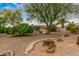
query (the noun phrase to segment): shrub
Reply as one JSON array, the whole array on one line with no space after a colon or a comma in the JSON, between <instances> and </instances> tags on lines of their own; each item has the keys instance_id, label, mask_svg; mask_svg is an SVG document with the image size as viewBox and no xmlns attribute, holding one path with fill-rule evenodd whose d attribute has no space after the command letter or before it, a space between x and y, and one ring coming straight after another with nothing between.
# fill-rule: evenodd
<instances>
[{"instance_id":1,"label":"shrub","mask_svg":"<svg viewBox=\"0 0 79 59\"><path fill-rule=\"evenodd\" d=\"M5 33L8 33L6 34L11 35L13 32L13 27L9 27L5 28Z\"/></svg>"},{"instance_id":2,"label":"shrub","mask_svg":"<svg viewBox=\"0 0 79 59\"><path fill-rule=\"evenodd\" d=\"M0 26L0 33L4 33L5 31L5 27L4 26Z\"/></svg>"},{"instance_id":3,"label":"shrub","mask_svg":"<svg viewBox=\"0 0 79 59\"><path fill-rule=\"evenodd\" d=\"M52 24L51 28L51 32L55 32L57 28L56 25Z\"/></svg>"},{"instance_id":4,"label":"shrub","mask_svg":"<svg viewBox=\"0 0 79 59\"><path fill-rule=\"evenodd\" d=\"M72 22L73 23L69 23L66 29L73 33L74 32L78 29L78 25L76 25L76 24Z\"/></svg>"},{"instance_id":5,"label":"shrub","mask_svg":"<svg viewBox=\"0 0 79 59\"><path fill-rule=\"evenodd\" d=\"M27 24L23 23L24 24L19 24L13 27L11 27L7 28L6 33L10 35L16 35L14 36L21 35L25 35L29 33L32 33L33 31L32 27Z\"/></svg>"}]
</instances>

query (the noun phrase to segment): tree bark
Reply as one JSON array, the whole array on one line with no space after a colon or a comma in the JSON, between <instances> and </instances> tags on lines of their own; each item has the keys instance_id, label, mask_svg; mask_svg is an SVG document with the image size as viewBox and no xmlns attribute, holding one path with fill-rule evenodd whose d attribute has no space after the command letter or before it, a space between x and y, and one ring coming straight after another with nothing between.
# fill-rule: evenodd
<instances>
[{"instance_id":1,"label":"tree bark","mask_svg":"<svg viewBox=\"0 0 79 59\"><path fill-rule=\"evenodd\" d=\"M47 34L50 35L51 33L51 26L48 26L47 24Z\"/></svg>"},{"instance_id":2,"label":"tree bark","mask_svg":"<svg viewBox=\"0 0 79 59\"><path fill-rule=\"evenodd\" d=\"M62 28L64 28L64 24L63 23L61 24Z\"/></svg>"}]
</instances>

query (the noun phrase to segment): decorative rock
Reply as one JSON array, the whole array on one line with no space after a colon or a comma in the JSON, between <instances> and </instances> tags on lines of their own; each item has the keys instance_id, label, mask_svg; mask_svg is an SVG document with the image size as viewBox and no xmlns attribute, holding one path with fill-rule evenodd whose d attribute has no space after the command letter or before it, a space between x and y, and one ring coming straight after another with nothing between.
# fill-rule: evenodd
<instances>
[{"instance_id":1,"label":"decorative rock","mask_svg":"<svg viewBox=\"0 0 79 59\"><path fill-rule=\"evenodd\" d=\"M77 38L77 45L79 45L79 35Z\"/></svg>"},{"instance_id":2,"label":"decorative rock","mask_svg":"<svg viewBox=\"0 0 79 59\"><path fill-rule=\"evenodd\" d=\"M69 37L69 34L65 34L64 37Z\"/></svg>"},{"instance_id":3,"label":"decorative rock","mask_svg":"<svg viewBox=\"0 0 79 59\"><path fill-rule=\"evenodd\" d=\"M63 42L63 39L60 38L56 41L60 42Z\"/></svg>"},{"instance_id":4,"label":"decorative rock","mask_svg":"<svg viewBox=\"0 0 79 59\"><path fill-rule=\"evenodd\" d=\"M50 53L54 53L56 49L55 47L50 48L52 49L47 49L47 51L45 52Z\"/></svg>"},{"instance_id":5,"label":"decorative rock","mask_svg":"<svg viewBox=\"0 0 79 59\"><path fill-rule=\"evenodd\" d=\"M64 38L64 36L63 36L58 39L56 40L59 42L63 42Z\"/></svg>"},{"instance_id":6,"label":"decorative rock","mask_svg":"<svg viewBox=\"0 0 79 59\"><path fill-rule=\"evenodd\" d=\"M49 39L50 40L46 40L43 42L43 46L48 46L49 48L49 49L54 46L55 42L54 44L54 41Z\"/></svg>"},{"instance_id":7,"label":"decorative rock","mask_svg":"<svg viewBox=\"0 0 79 59\"><path fill-rule=\"evenodd\" d=\"M0 56L13 56L14 54L14 52L10 50L6 51L4 51L0 53Z\"/></svg>"},{"instance_id":8,"label":"decorative rock","mask_svg":"<svg viewBox=\"0 0 79 59\"><path fill-rule=\"evenodd\" d=\"M67 33L63 35L65 36L63 37L67 37L71 36Z\"/></svg>"},{"instance_id":9,"label":"decorative rock","mask_svg":"<svg viewBox=\"0 0 79 59\"><path fill-rule=\"evenodd\" d=\"M46 40L43 42L43 46L47 46L48 48L46 52L50 53L54 53L55 51L56 46L54 42L55 41L48 39L50 40Z\"/></svg>"}]
</instances>

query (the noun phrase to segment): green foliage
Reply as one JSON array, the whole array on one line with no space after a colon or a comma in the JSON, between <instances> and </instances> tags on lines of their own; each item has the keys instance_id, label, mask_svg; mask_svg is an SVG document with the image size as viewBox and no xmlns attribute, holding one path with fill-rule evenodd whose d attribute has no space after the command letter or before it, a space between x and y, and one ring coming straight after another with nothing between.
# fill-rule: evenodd
<instances>
[{"instance_id":1,"label":"green foliage","mask_svg":"<svg viewBox=\"0 0 79 59\"><path fill-rule=\"evenodd\" d=\"M78 29L78 25L77 25L73 22L71 23L69 23L67 27L67 31L68 30L73 33L74 32Z\"/></svg>"},{"instance_id":2,"label":"green foliage","mask_svg":"<svg viewBox=\"0 0 79 59\"><path fill-rule=\"evenodd\" d=\"M10 35L15 35L16 36L21 35L25 35L33 32L33 31L32 27L27 24L22 23L24 24L19 24L13 27L11 27L7 28L7 29L6 33Z\"/></svg>"},{"instance_id":3,"label":"green foliage","mask_svg":"<svg viewBox=\"0 0 79 59\"><path fill-rule=\"evenodd\" d=\"M51 28L51 32L55 32L57 28L56 25L52 24Z\"/></svg>"},{"instance_id":4,"label":"green foliage","mask_svg":"<svg viewBox=\"0 0 79 59\"><path fill-rule=\"evenodd\" d=\"M54 22L62 17L68 18L70 18L66 16L70 13L75 13L73 12L75 8L74 5L76 4L70 4L56 3L50 3L52 4L46 3L41 3L37 4L39 3L35 3L33 4L24 4L24 8L27 13L29 16L28 18L32 19L30 20L37 19L39 22L44 23L46 24L48 29L47 30L48 34L50 34L50 32L51 28L49 27L51 27L50 24L52 25L53 22L54 24ZM64 24L64 23L63 22L63 24Z\"/></svg>"},{"instance_id":5,"label":"green foliage","mask_svg":"<svg viewBox=\"0 0 79 59\"><path fill-rule=\"evenodd\" d=\"M21 12L19 9L13 10L9 9L5 9L1 11L1 15L3 15L0 19L4 19L5 23L7 23L13 26L21 22L22 21ZM1 22L1 21L0 20L0 22Z\"/></svg>"},{"instance_id":6,"label":"green foliage","mask_svg":"<svg viewBox=\"0 0 79 59\"><path fill-rule=\"evenodd\" d=\"M0 17L0 25L3 25L4 24L6 20L2 17Z\"/></svg>"},{"instance_id":7,"label":"green foliage","mask_svg":"<svg viewBox=\"0 0 79 59\"><path fill-rule=\"evenodd\" d=\"M9 35L13 34L13 27L8 27L6 28L5 29L5 33L7 33Z\"/></svg>"},{"instance_id":8,"label":"green foliage","mask_svg":"<svg viewBox=\"0 0 79 59\"><path fill-rule=\"evenodd\" d=\"M0 26L0 33L4 33L5 31L5 27L4 26Z\"/></svg>"},{"instance_id":9,"label":"green foliage","mask_svg":"<svg viewBox=\"0 0 79 59\"><path fill-rule=\"evenodd\" d=\"M66 19L62 17L62 18L57 21L57 25L60 24L62 28L64 28L64 24L68 23L70 22Z\"/></svg>"}]
</instances>

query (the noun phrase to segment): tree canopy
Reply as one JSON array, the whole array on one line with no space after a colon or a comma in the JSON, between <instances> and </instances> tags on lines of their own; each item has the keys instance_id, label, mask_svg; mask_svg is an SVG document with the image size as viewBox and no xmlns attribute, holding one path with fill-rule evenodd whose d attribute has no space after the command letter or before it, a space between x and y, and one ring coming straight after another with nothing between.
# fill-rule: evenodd
<instances>
[{"instance_id":1,"label":"tree canopy","mask_svg":"<svg viewBox=\"0 0 79 59\"><path fill-rule=\"evenodd\" d=\"M2 9L0 16L1 14L0 20L0 22L2 18L5 22L5 24L9 24L13 26L22 21L22 18L21 13L22 13L19 9L15 10L8 9L4 9L3 11Z\"/></svg>"},{"instance_id":2,"label":"tree canopy","mask_svg":"<svg viewBox=\"0 0 79 59\"><path fill-rule=\"evenodd\" d=\"M75 13L75 4L71 4L67 3L69 4L65 3L64 4L62 3L49 3L51 4L47 3L32 3L30 4L24 4L24 8L27 13L28 14L30 19L36 19L34 18L38 19L38 21L42 22L40 23L45 23L47 27L48 33L50 33L51 27L51 25L54 23L52 22L58 21L56 20L63 18L61 17L66 17L71 13Z\"/></svg>"}]
</instances>

